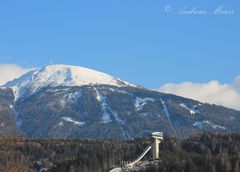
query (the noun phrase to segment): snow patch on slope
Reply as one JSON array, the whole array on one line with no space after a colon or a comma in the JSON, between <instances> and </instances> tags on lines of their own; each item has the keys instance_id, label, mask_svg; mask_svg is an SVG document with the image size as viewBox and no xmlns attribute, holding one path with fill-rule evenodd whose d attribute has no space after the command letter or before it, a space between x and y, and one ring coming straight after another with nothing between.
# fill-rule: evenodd
<instances>
[{"instance_id":1,"label":"snow patch on slope","mask_svg":"<svg viewBox=\"0 0 240 172\"><path fill-rule=\"evenodd\" d=\"M108 104L106 99L107 99L106 97L101 95L97 89L95 87L96 94L96 98L101 105L101 106L103 113L102 122L104 123L108 123L112 122L111 115L112 114L115 120L120 124L124 124L125 122L119 117L118 113L111 109L111 108Z\"/></svg>"},{"instance_id":2,"label":"snow patch on slope","mask_svg":"<svg viewBox=\"0 0 240 172\"><path fill-rule=\"evenodd\" d=\"M52 89L48 89L47 92L52 93L53 93L64 92L62 91L66 92L70 90L70 88L56 88Z\"/></svg>"},{"instance_id":3,"label":"snow patch on slope","mask_svg":"<svg viewBox=\"0 0 240 172\"><path fill-rule=\"evenodd\" d=\"M63 127L64 125L63 121L61 121L56 125L59 127Z\"/></svg>"},{"instance_id":4,"label":"snow patch on slope","mask_svg":"<svg viewBox=\"0 0 240 172\"><path fill-rule=\"evenodd\" d=\"M4 122L0 123L0 127L4 127L6 125L3 123Z\"/></svg>"},{"instance_id":5,"label":"snow patch on slope","mask_svg":"<svg viewBox=\"0 0 240 172\"><path fill-rule=\"evenodd\" d=\"M126 139L131 140L132 139L128 131L128 130L123 127L121 127L121 129L123 133L124 134Z\"/></svg>"},{"instance_id":6,"label":"snow patch on slope","mask_svg":"<svg viewBox=\"0 0 240 172\"><path fill-rule=\"evenodd\" d=\"M149 116L148 115L148 113L144 112L145 113L140 113L140 116L145 117Z\"/></svg>"},{"instance_id":7,"label":"snow patch on slope","mask_svg":"<svg viewBox=\"0 0 240 172\"><path fill-rule=\"evenodd\" d=\"M120 93L125 94L130 94L126 91L121 90L114 88L109 88L109 91Z\"/></svg>"},{"instance_id":8,"label":"snow patch on slope","mask_svg":"<svg viewBox=\"0 0 240 172\"><path fill-rule=\"evenodd\" d=\"M188 107L187 106L186 104L182 103L180 104L179 105L189 111L191 115L195 115L195 114L200 112L197 110L195 110L196 107L200 105L195 105L192 109Z\"/></svg>"},{"instance_id":9,"label":"snow patch on slope","mask_svg":"<svg viewBox=\"0 0 240 172\"><path fill-rule=\"evenodd\" d=\"M110 115L107 111L108 107L108 106L106 102L106 98L105 96L101 96L97 89L95 89L96 93L96 98L100 104L103 112L102 122L104 123L108 123L112 122Z\"/></svg>"},{"instance_id":10,"label":"snow patch on slope","mask_svg":"<svg viewBox=\"0 0 240 172\"><path fill-rule=\"evenodd\" d=\"M51 88L46 90L47 93L53 93L55 95L59 95L60 98L57 99L57 104L61 106L61 107L65 107L66 104L71 103L75 103L81 98L82 92L81 90L71 91L71 89L69 88ZM52 104L51 102L50 104Z\"/></svg>"},{"instance_id":11,"label":"snow patch on slope","mask_svg":"<svg viewBox=\"0 0 240 172\"><path fill-rule=\"evenodd\" d=\"M143 98L137 97L135 100L135 108L138 112L139 111L143 110L143 108L148 102L152 102L156 101L152 98Z\"/></svg>"},{"instance_id":12,"label":"snow patch on slope","mask_svg":"<svg viewBox=\"0 0 240 172\"><path fill-rule=\"evenodd\" d=\"M199 128L200 129L204 129L204 127L210 127L214 129L220 129L224 130L228 129L224 126L216 124L211 121L205 120L201 121L202 122L198 121L195 121L193 125L195 127Z\"/></svg>"},{"instance_id":13,"label":"snow patch on slope","mask_svg":"<svg viewBox=\"0 0 240 172\"><path fill-rule=\"evenodd\" d=\"M81 96L81 92L79 91L74 91L76 92L71 92L65 95L64 94L64 99L68 102L76 102Z\"/></svg>"},{"instance_id":14,"label":"snow patch on slope","mask_svg":"<svg viewBox=\"0 0 240 172\"><path fill-rule=\"evenodd\" d=\"M162 100L164 99L160 99L160 100L162 104L164 109L163 110L169 122L169 123L174 131L176 136L179 137L180 137L180 135L177 129L173 123L172 123L171 119L170 114L166 105L164 101Z\"/></svg>"},{"instance_id":15,"label":"snow patch on slope","mask_svg":"<svg viewBox=\"0 0 240 172\"><path fill-rule=\"evenodd\" d=\"M82 126L85 125L85 122L83 122L77 121L73 119L70 117L62 117L61 119L67 122L73 123L74 124L78 126ZM59 123L59 125L64 125L60 123Z\"/></svg>"}]
</instances>

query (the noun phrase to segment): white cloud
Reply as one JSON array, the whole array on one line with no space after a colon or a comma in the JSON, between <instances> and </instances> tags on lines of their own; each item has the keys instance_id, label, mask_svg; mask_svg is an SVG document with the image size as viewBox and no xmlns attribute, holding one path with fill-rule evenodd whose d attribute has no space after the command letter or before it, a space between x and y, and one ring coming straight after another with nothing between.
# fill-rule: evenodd
<instances>
[{"instance_id":1,"label":"white cloud","mask_svg":"<svg viewBox=\"0 0 240 172\"><path fill-rule=\"evenodd\" d=\"M240 75L236 77L234 83L233 84L233 88L239 92L240 94Z\"/></svg>"},{"instance_id":2,"label":"white cloud","mask_svg":"<svg viewBox=\"0 0 240 172\"><path fill-rule=\"evenodd\" d=\"M237 76L232 84L222 84L217 81L211 81L207 83L199 83L185 82L177 84L171 84L173 83L166 84L162 86L158 89L157 90L161 92L169 93L189 98L201 101L201 102L205 102L220 105L231 108L240 110L240 76Z\"/></svg>"},{"instance_id":3,"label":"white cloud","mask_svg":"<svg viewBox=\"0 0 240 172\"><path fill-rule=\"evenodd\" d=\"M10 81L17 78L26 73L31 69L26 69L19 66L15 64L0 64L0 85L2 85L9 81Z\"/></svg>"}]
</instances>

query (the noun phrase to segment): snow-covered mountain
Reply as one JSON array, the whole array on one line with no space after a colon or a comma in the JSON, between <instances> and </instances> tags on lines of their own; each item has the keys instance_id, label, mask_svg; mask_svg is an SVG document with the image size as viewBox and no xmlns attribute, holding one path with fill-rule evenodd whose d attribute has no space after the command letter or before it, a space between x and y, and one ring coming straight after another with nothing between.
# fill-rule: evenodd
<instances>
[{"instance_id":1,"label":"snow-covered mountain","mask_svg":"<svg viewBox=\"0 0 240 172\"><path fill-rule=\"evenodd\" d=\"M212 105L173 95L160 93L156 91L146 89L97 71L81 67L64 65L50 65L40 69L34 70L13 81L7 83L4 88L0 88L0 134L5 132L17 134L23 133L30 137L71 138L85 137L98 138L125 139L129 139L146 135L154 131L162 131L167 134L181 138L185 138L196 133L206 131L231 132L240 132L240 112L220 106Z\"/></svg>"},{"instance_id":2,"label":"snow-covered mountain","mask_svg":"<svg viewBox=\"0 0 240 172\"><path fill-rule=\"evenodd\" d=\"M127 86L131 86L136 87L136 86L127 82L111 76L107 74L90 69L83 67L67 65L49 65L40 69L36 69L31 71L17 79L16 79L5 84L4 87L11 87L14 91L16 98L25 94L32 94L44 87L50 86L52 87L63 86L74 87L72 86L95 85L109 85L119 87Z\"/></svg>"}]
</instances>

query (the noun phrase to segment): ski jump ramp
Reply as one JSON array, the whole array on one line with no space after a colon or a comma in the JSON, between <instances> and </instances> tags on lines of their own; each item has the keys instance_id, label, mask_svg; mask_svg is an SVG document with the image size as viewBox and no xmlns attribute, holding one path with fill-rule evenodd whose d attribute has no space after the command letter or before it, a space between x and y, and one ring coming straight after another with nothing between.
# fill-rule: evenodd
<instances>
[{"instance_id":1,"label":"ski jump ramp","mask_svg":"<svg viewBox=\"0 0 240 172\"><path fill-rule=\"evenodd\" d=\"M150 146L148 146L140 156L134 161L127 165L130 167L132 167L140 161L148 152L152 147L152 145Z\"/></svg>"}]
</instances>

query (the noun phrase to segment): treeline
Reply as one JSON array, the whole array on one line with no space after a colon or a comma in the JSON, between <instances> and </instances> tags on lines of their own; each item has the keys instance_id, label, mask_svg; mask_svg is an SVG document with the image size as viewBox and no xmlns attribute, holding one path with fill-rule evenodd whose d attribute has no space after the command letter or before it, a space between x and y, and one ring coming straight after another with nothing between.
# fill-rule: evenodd
<instances>
[{"instance_id":1,"label":"treeline","mask_svg":"<svg viewBox=\"0 0 240 172\"><path fill-rule=\"evenodd\" d=\"M5 137L0 139L0 172L30 172L43 171L58 172L101 172L107 171L113 167L113 165L118 165L128 161L134 160L151 143L151 139L147 138L128 141L99 140L77 139L74 140L62 139L55 140L51 139L37 139L13 138ZM229 172L239 172L240 154L240 134L229 134L206 133L184 140L179 140L165 136L160 148L161 152L161 158L158 164L142 171L147 172ZM149 153L146 158L151 158L151 154Z\"/></svg>"},{"instance_id":2,"label":"treeline","mask_svg":"<svg viewBox=\"0 0 240 172\"><path fill-rule=\"evenodd\" d=\"M140 154L145 147L150 144L149 139L137 139L133 141L129 141L121 142L110 140L93 140L83 139L79 140L61 139L53 140L55 139L33 139L29 140L24 138L17 138L13 139L4 137L0 139L0 171L9 172L30 172L34 171L67 172L69 171L74 172L99 172L106 171L112 168L114 164L119 165L123 163L123 161L132 161L136 156Z\"/></svg>"}]
</instances>

